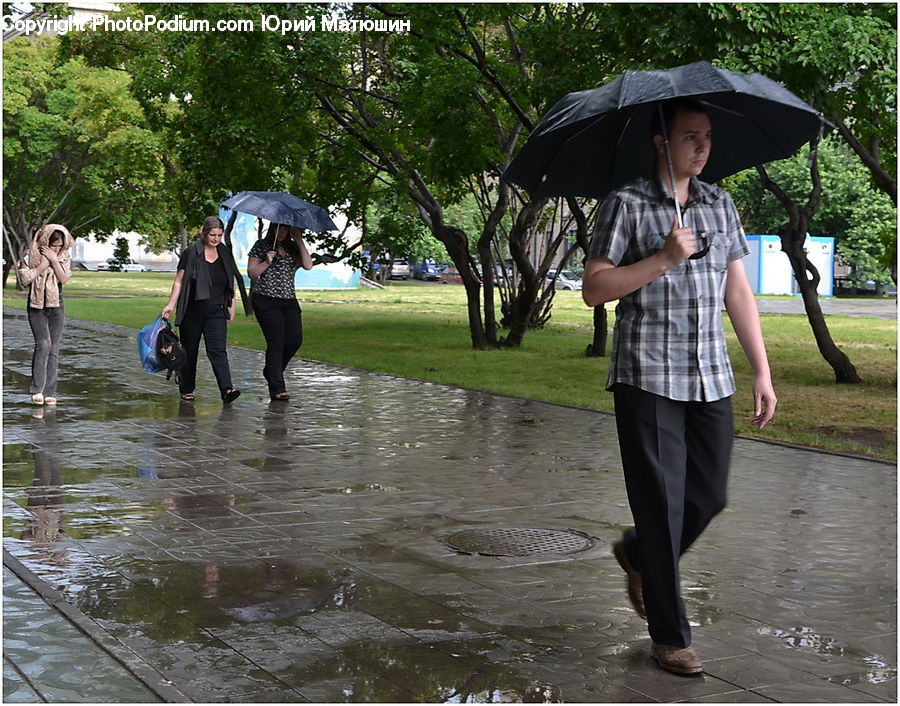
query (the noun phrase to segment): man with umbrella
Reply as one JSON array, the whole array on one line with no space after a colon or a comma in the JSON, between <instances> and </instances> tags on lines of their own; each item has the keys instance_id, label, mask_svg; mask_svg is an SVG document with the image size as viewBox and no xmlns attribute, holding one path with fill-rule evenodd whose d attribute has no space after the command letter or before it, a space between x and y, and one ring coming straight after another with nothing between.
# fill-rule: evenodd
<instances>
[{"instance_id":1,"label":"man with umbrella","mask_svg":"<svg viewBox=\"0 0 900 706\"><path fill-rule=\"evenodd\" d=\"M720 315L724 305L755 374L753 424L762 428L773 416L776 404L757 308L741 260L749 251L736 210L727 192L709 183L765 162L789 157L805 143L819 138L826 125L817 111L780 84L759 74L733 72L702 61L665 70L629 71L599 87L566 95L543 117L504 174L506 180L523 186L535 198L562 196L603 198L586 262L583 296L589 306L619 300L607 389L613 391L626 488L635 523L613 547L614 556L627 575L628 594L637 613L648 620L653 656L662 668L682 675L702 672L702 663L691 648L691 635L680 590L679 559L724 505L733 428L730 398L735 388Z\"/></svg>"},{"instance_id":2,"label":"man with umbrella","mask_svg":"<svg viewBox=\"0 0 900 706\"><path fill-rule=\"evenodd\" d=\"M614 556L627 574L629 598L638 614L648 620L653 657L663 669L680 674L702 673L702 663L691 647L691 633L680 591L679 559L726 503L726 487L733 433L731 398L735 388L720 315L723 303L755 374L753 424L762 428L774 415L776 401L755 301L740 259L749 251L736 210L727 192L698 179L709 158L715 130L704 106L696 101L680 99L666 102L651 130L656 159L653 174L633 181L609 194L601 205L586 262L583 297L588 306L619 300L607 389L614 393L618 433L628 496L635 524L614 545Z\"/></svg>"}]
</instances>

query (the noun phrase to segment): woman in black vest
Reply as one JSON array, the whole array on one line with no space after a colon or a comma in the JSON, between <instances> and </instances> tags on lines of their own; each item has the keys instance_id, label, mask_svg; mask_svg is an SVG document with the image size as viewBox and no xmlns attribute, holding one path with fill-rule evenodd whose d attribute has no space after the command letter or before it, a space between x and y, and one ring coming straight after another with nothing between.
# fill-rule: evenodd
<instances>
[{"instance_id":1,"label":"woman in black vest","mask_svg":"<svg viewBox=\"0 0 900 706\"><path fill-rule=\"evenodd\" d=\"M248 274L253 280L251 303L267 343L265 363L263 374L267 382L270 396L273 401L285 401L289 399L284 379L284 372L289 362L302 344L302 313L296 298L294 281L296 270L301 267L308 270L314 265L298 228L282 224L271 224L267 237L258 240L248 252Z\"/></svg>"},{"instance_id":2,"label":"woman in black vest","mask_svg":"<svg viewBox=\"0 0 900 706\"><path fill-rule=\"evenodd\" d=\"M232 253L221 241L225 226L217 216L205 218L200 239L182 252L169 300L161 314L167 319L177 304L176 325L187 357L180 374L179 387L182 401L193 402L200 342L203 336L207 355L217 381L223 403L228 405L242 393L233 387L226 348L227 324L234 320L236 304L234 294L235 278L239 276Z\"/></svg>"}]
</instances>

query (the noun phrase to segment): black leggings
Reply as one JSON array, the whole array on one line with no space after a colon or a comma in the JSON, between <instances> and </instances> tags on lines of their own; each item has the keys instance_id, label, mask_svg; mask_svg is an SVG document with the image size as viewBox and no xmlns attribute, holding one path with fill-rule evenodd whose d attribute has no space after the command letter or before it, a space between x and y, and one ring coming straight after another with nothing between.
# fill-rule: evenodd
<instances>
[{"instance_id":1,"label":"black leggings","mask_svg":"<svg viewBox=\"0 0 900 706\"><path fill-rule=\"evenodd\" d=\"M303 339L301 310L299 304L295 298L284 299L255 294L252 298L252 306L267 343L263 375L267 382L270 396L285 392L284 371L288 364L302 344Z\"/></svg>"}]
</instances>

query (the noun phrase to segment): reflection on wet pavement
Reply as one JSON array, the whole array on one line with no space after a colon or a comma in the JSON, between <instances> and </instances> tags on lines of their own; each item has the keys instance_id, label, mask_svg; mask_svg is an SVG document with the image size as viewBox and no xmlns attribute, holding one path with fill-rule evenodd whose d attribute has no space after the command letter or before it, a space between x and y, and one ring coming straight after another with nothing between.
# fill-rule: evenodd
<instances>
[{"instance_id":1,"label":"reflection on wet pavement","mask_svg":"<svg viewBox=\"0 0 900 706\"><path fill-rule=\"evenodd\" d=\"M210 370L201 367L196 404L179 405L174 384L139 371L132 330L70 320L61 353L62 381L58 410L26 405L31 336L24 316L8 309L4 317L4 541L6 549L104 630L197 702L424 702L890 701L896 700L895 470L887 464L737 440L730 505L683 561L685 600L708 675L689 681L659 672L650 664L646 626L631 613L608 543L630 522L611 416L298 360L290 371L291 404L270 404L260 383L261 353L233 348L232 369L245 395L229 408L218 403ZM597 539L583 552L495 557L455 552L445 541L457 532L499 527L569 530ZM879 546L880 562L859 548Z\"/></svg>"}]
</instances>

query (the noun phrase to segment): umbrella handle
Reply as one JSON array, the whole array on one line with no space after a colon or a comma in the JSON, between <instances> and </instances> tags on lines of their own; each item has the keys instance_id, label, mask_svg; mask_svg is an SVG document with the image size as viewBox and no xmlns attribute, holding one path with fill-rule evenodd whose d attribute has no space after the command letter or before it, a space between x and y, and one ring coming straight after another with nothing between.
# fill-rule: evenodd
<instances>
[{"instance_id":1,"label":"umbrella handle","mask_svg":"<svg viewBox=\"0 0 900 706\"><path fill-rule=\"evenodd\" d=\"M658 108L665 152L672 195L674 202L678 225L679 229L684 227L682 212L675 184L674 172L669 143L669 137L664 115L662 104L658 103Z\"/></svg>"}]
</instances>

